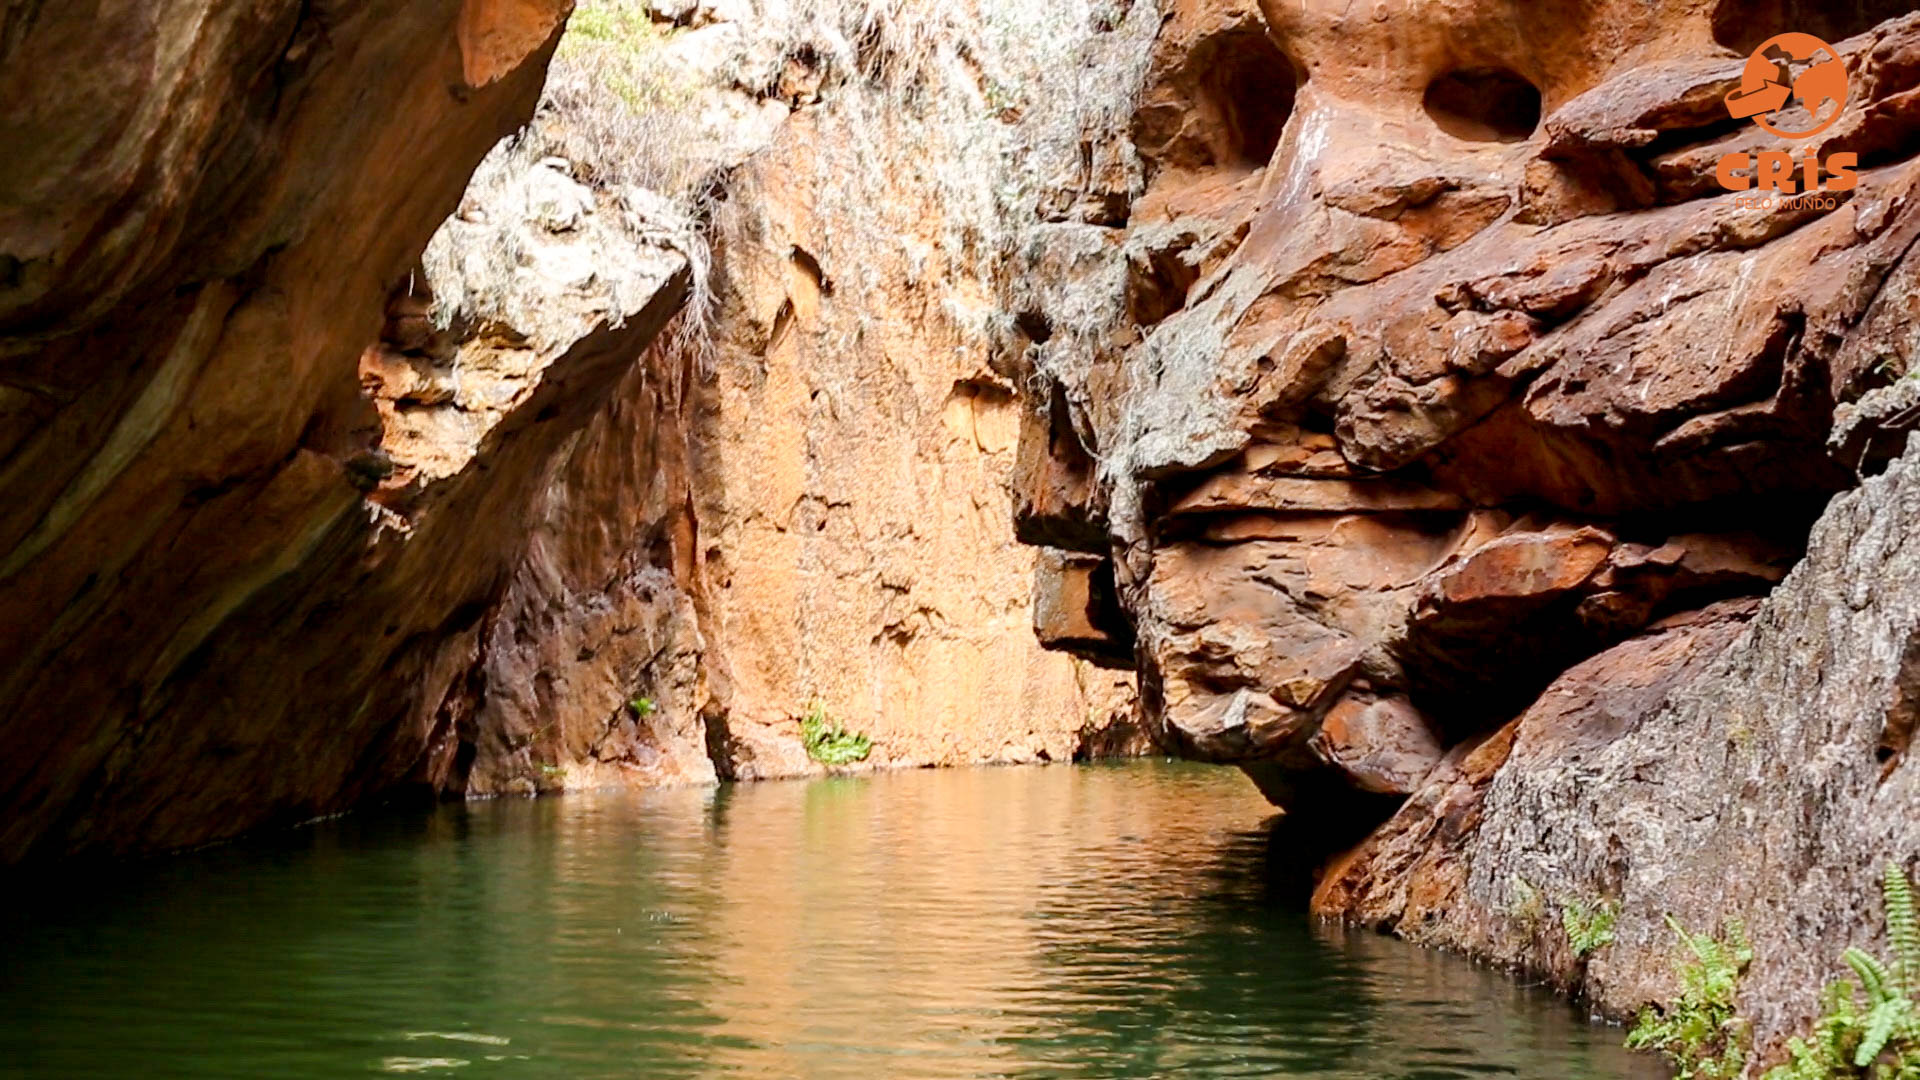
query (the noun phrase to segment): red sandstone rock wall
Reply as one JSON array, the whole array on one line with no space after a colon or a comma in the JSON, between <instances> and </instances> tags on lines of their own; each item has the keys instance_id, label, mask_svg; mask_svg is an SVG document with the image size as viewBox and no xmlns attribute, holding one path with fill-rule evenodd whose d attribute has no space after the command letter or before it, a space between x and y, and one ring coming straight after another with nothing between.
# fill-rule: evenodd
<instances>
[{"instance_id":1,"label":"red sandstone rock wall","mask_svg":"<svg viewBox=\"0 0 1920 1080\"><path fill-rule=\"evenodd\" d=\"M1015 384L1020 342L1005 340L1000 295L1033 234L1104 237L1102 176L1083 176L1082 143L1112 140L1140 66L1105 62L1154 31L1144 6L1120 26L1092 26L1078 4L735 5L698 2L663 10L594 2L575 21L621 28L564 41L536 122L489 159L427 254L436 307L458 306L467 338L371 364L397 470L380 496L445 471L554 350L595 322L592 313L654 288L632 252L686 253L701 275L696 301L645 375L619 390L629 416L589 431L547 483L549 507L502 599L485 614L468 675L457 682L435 781L470 795L820 773L801 745L800 718L816 706L873 742L862 768L1042 761L1139 749L1128 677L1043 648L1028 628L1034 551L1015 540L1006 493L1022 411Z\"/></svg>"},{"instance_id":2,"label":"red sandstone rock wall","mask_svg":"<svg viewBox=\"0 0 1920 1080\"><path fill-rule=\"evenodd\" d=\"M1889 8L1763 12L1740 3L1368 5L1336 3L1173 4L1135 126L1151 179L1128 220L1130 342L1049 372L1056 409L1027 431L1022 520L1031 539L1109 559L1123 613L1102 611L1110 649L1134 640L1146 697L1166 739L1194 756L1242 764L1282 808L1338 824L1385 813L1452 747L1516 716L1563 670L1663 618L1728 597L1762 594L1792 566L1820 504L1852 478L1824 449L1836 406L1911 369L1912 197L1920 23ZM1829 131L1797 145L1730 118L1721 97L1737 84L1753 25L1811 19L1835 38L1852 74L1853 100ZM1860 182L1827 211L1751 208L1717 186L1715 164L1728 151L1783 149L1860 154Z\"/></svg>"},{"instance_id":3,"label":"red sandstone rock wall","mask_svg":"<svg viewBox=\"0 0 1920 1080\"><path fill-rule=\"evenodd\" d=\"M1020 420L996 305L1014 242L1030 224L1101 234L1120 150L1100 152L1103 176L1083 177L1082 108L1124 124L1128 65L1082 94L1074 64L1044 67L1070 94L1019 85L1020 62L986 50L986 40L1067 50L1119 28L1081 11L906 5L854 35L812 23L875 13L683 5L636 36L639 60L729 77L720 143L765 149L752 185L724 188L740 150L684 169L647 115L592 128L592 79L571 81L556 147L595 147L611 134L643 137L620 162L573 161L527 150L461 194L482 154L531 116L565 2L205 3L184 10L115 5L84 16L33 2L0 7L0 147L0 463L9 497L0 519L0 860L165 850L398 795L498 794L809 771L795 722L813 698L876 739L875 764L1055 759L1127 747L1128 681L1040 647L1027 630L1031 551L1014 542L1004 493ZM735 235L725 282L639 185L678 171L727 196L756 229ZM690 334L657 341L689 292L715 287L719 361ZM1022 116L1065 119L1043 155L1018 144ZM1012 193L1021 212L996 216L1004 189L1059 167L1066 175ZM1012 26L1037 15L1059 35ZM1144 6L1126 32L1152 33Z\"/></svg>"}]
</instances>

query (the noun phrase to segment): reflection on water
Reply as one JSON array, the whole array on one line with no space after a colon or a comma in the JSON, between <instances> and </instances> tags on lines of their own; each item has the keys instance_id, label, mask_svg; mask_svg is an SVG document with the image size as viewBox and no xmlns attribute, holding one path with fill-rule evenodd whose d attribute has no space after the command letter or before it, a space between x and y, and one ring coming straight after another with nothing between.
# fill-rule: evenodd
<instances>
[{"instance_id":1,"label":"reflection on water","mask_svg":"<svg viewBox=\"0 0 1920 1080\"><path fill-rule=\"evenodd\" d=\"M425 818L353 818L263 843L213 850L26 897L0 934L0 1075L66 1077L331 1077L392 1073L469 1077L1053 1078L1294 1076L1406 1080L1503 1075L1561 1080L1662 1076L1652 1063L1618 1050L1619 1031L1586 1025L1568 1005L1462 962L1378 938L1320 928L1267 898L1262 883L1264 805L1236 771L1142 762L1114 767L962 770L454 806Z\"/></svg>"}]
</instances>

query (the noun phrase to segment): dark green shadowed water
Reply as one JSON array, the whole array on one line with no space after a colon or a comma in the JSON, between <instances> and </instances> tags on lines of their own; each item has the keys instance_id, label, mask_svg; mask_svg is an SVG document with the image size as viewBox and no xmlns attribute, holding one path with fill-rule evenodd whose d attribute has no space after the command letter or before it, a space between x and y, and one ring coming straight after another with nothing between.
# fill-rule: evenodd
<instances>
[{"instance_id":1,"label":"dark green shadowed water","mask_svg":"<svg viewBox=\"0 0 1920 1080\"><path fill-rule=\"evenodd\" d=\"M346 1077L398 1072L451 1077L1189 1078L1293 1076L1390 1080L1501 1076L1564 1080L1661 1077L1654 1063L1619 1050L1619 1030L1586 1025L1571 1006L1460 961L1367 935L1332 932L1269 900L1263 885L1265 807L1237 771L1144 762L1117 767L968 770L454 806L424 818L352 818L286 836L172 859L83 885L18 883L0 943L0 1075L44 1077Z\"/></svg>"}]
</instances>

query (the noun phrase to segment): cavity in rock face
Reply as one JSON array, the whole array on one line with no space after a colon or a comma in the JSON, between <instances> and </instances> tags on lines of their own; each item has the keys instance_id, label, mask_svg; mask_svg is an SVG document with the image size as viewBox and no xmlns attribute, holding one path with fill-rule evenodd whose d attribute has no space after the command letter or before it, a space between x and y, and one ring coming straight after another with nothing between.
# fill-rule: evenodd
<instances>
[{"instance_id":1,"label":"cavity in rock face","mask_svg":"<svg viewBox=\"0 0 1920 1080\"><path fill-rule=\"evenodd\" d=\"M1912 370L1913 314L1904 302L1920 220L1912 197L1920 126L1902 102L1920 85L1920 17L1869 6L1818 15L1848 63L1853 98L1843 119L1816 138L1790 144L1730 115L1721 100L1741 75L1736 26L1764 24L1774 4L1401 5L1377 18L1345 2L1169 4L1134 126L1148 181L1125 222L1127 326L1077 364L1045 367L1023 435L1019 524L1029 540L1085 552L1047 563L1038 596L1070 596L1091 565L1110 566L1120 614L1042 628L1054 644L1098 657L1133 648L1150 719L1164 742L1193 757L1240 764L1318 847L1297 854L1313 865L1415 797L1382 835L1413 850L1475 824L1453 812L1443 784L1483 784L1500 770L1514 717L1539 713L1582 662L1600 655L1654 689L1679 684L1682 662L1726 643L1738 618L1724 604L1767 594L1791 569L1824 502L1899 445L1857 425L1841 463L1825 449L1837 407ZM1744 203L1715 176L1727 153L1791 150L1797 155L1861 152L1860 183L1824 209ZM1401 862L1378 855L1321 898L1322 911L1382 921L1349 886L1376 873L1367 895L1406 895ZM1653 690L1621 698L1611 736L1659 703ZM1439 870L1419 886L1442 917L1458 883ZM1248 117L1278 118L1273 144L1248 137Z\"/></svg>"}]
</instances>

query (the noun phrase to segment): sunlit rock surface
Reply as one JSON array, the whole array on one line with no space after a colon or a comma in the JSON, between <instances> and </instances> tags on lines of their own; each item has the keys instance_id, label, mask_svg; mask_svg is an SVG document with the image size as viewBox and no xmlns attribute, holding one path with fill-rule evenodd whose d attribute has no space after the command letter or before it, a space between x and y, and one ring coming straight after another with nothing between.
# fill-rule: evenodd
<instances>
[{"instance_id":1,"label":"sunlit rock surface","mask_svg":"<svg viewBox=\"0 0 1920 1080\"><path fill-rule=\"evenodd\" d=\"M0 860L170 849L402 795L478 795L810 772L797 721L816 702L875 742L869 766L1052 760L1141 749L1129 676L1041 648L1029 616L1035 552L1015 540L1007 488L1018 454L1024 261L1104 248L1137 178L1125 135L1155 14L1151 6L626 4L636 23L583 6L574 29L613 50L545 78L569 5L543 0L340 2L70 12L35 3L1 11L0 358L0 730Z\"/></svg>"},{"instance_id":2,"label":"sunlit rock surface","mask_svg":"<svg viewBox=\"0 0 1920 1080\"><path fill-rule=\"evenodd\" d=\"M1165 741L1194 756L1241 764L1295 817L1352 812L1329 788L1407 791L1406 769L1516 716L1568 667L1665 619L1730 597L1762 595L1791 568L1826 497L1852 484L1854 470L1825 451L1836 407L1909 371L1914 333L1906 298L1916 228L1911 159L1920 123L1906 101L1920 86L1920 21L1867 5L1848 16L1714 4L1475 4L1417 7L1380 19L1347 3L1171 4L1134 127L1149 179L1126 224L1130 341L1045 368L1023 450L1023 523L1030 538L1111 559L1122 614L1107 637L1136 640L1145 700ZM1852 101L1829 131L1797 145L1730 118L1721 97L1737 83L1753 21L1804 17L1833 37L1852 74ZM1824 211L1745 208L1714 177L1724 152L1858 152L1861 182Z\"/></svg>"}]
</instances>

